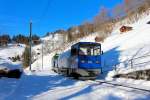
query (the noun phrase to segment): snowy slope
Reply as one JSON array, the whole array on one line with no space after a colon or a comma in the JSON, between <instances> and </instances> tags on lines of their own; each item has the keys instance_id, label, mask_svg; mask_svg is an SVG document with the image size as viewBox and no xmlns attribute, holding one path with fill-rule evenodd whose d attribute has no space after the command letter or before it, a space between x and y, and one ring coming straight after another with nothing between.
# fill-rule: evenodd
<instances>
[{"instance_id":1,"label":"snowy slope","mask_svg":"<svg viewBox=\"0 0 150 100\"><path fill-rule=\"evenodd\" d=\"M133 27L133 30L129 32L123 34L119 34L119 33L107 38L103 44L103 50L107 53L105 54L103 59L105 62L106 67L114 67L115 64L128 60L132 59L145 55L150 55L150 26L149 24L145 24L150 20L150 16L147 16L138 22L131 25L129 25ZM123 64L118 67L127 67L118 73L132 72L131 71L131 70L134 71L136 70L135 66L134 69L130 69L131 66L129 65L125 65L125 63L120 63ZM149 64L146 66L139 66L141 67L140 69L150 68ZM147 57L143 60L147 61L150 61L150 57ZM136 60L136 62L141 62L137 60ZM111 53L113 54L110 54Z\"/></svg>"}]
</instances>

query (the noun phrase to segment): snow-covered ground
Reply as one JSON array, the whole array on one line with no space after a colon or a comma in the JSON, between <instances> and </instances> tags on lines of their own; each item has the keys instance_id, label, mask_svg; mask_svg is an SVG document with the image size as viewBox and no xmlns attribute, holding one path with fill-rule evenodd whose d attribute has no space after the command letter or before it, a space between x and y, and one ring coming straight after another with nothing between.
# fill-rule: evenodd
<instances>
[{"instance_id":1,"label":"snow-covered ground","mask_svg":"<svg viewBox=\"0 0 150 100\"><path fill-rule=\"evenodd\" d=\"M93 81L81 81L73 80L63 76L57 74L51 71L51 59L53 55L57 52L63 51L56 50L49 54L43 57L43 69L42 66L42 59L41 57L36 61L32 64L32 68L36 71L30 72L27 68L24 72L21 79L18 80L14 79L10 79L4 78L0 79L0 100L24 100L28 99L39 100L58 100L56 99L65 100L71 99L84 100L90 99L95 100L149 100L150 96L150 93L130 88L118 86L114 86L109 84L99 84ZM139 57L145 55L150 55L150 25L146 24L150 19L150 15L144 17L136 23L129 25L133 27L133 30L126 33L120 34L119 30L117 29L113 31L112 35L107 38L102 44L102 49L104 53L102 57L104 74L100 75L96 80L109 80L110 82L122 84L129 86L150 90L150 82L142 80L124 79L123 78L117 79L113 79L112 76L117 72L113 69L115 64ZM0 65L4 62L9 63L8 57L12 55L13 56L17 54L15 52L20 53L23 48L14 49L12 50L10 46L9 48L0 49ZM149 64L134 67L132 70L128 63L122 63L118 66L122 68L118 73L126 73L137 70L148 69L150 68ZM90 42L94 41L96 35L94 34L77 41L86 41ZM69 49L71 44L64 48L64 52ZM145 61L149 61L150 57L148 57L143 60ZM136 61L137 63L142 61L141 59ZM16 64L11 63L12 66ZM36 49L41 47L37 46Z\"/></svg>"},{"instance_id":2,"label":"snow-covered ground","mask_svg":"<svg viewBox=\"0 0 150 100\"><path fill-rule=\"evenodd\" d=\"M1 100L26 100L30 99L37 100L59 100L57 99L64 100L73 99L85 100L89 99L96 100L149 100L150 96L149 92L144 92L139 90L128 88L106 84L99 84L95 82L91 81L80 81L69 79L65 77L56 74L56 73L49 71L46 71L42 72L36 72L32 73L24 74L20 80L12 79L8 79L4 78L0 80L0 85L2 86L0 89L0 96ZM123 84L130 86L141 88L150 89L150 82L141 80L137 81L131 79L129 80L123 79L113 80L112 82Z\"/></svg>"},{"instance_id":3,"label":"snow-covered ground","mask_svg":"<svg viewBox=\"0 0 150 100\"><path fill-rule=\"evenodd\" d=\"M13 69L20 68L23 66L21 66L21 62L17 61L18 62L13 62L8 58L10 57L14 57L18 55L21 56L24 50L24 45L17 46L17 43L16 45L12 44L10 44L6 47L2 48L0 48L0 68L4 67L2 68L6 67L5 68Z\"/></svg>"}]
</instances>

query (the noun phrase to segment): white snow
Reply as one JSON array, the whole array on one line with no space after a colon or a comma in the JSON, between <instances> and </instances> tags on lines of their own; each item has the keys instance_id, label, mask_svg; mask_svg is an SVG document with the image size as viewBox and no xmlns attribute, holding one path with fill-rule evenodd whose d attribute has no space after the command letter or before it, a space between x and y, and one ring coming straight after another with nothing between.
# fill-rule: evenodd
<instances>
[{"instance_id":1,"label":"white snow","mask_svg":"<svg viewBox=\"0 0 150 100\"><path fill-rule=\"evenodd\" d=\"M9 44L8 47L0 48L0 68L4 67L3 68L5 67L6 68L12 69L19 68L23 67L21 66L21 62L13 62L8 58L10 57L14 57L18 55L21 56L24 50L24 45L17 46L17 43L16 45L12 44Z\"/></svg>"},{"instance_id":2,"label":"white snow","mask_svg":"<svg viewBox=\"0 0 150 100\"><path fill-rule=\"evenodd\" d=\"M150 93L130 88L118 86L114 86L109 84L100 84L96 82L92 81L85 81L73 80L55 73L51 69L51 60L55 53L60 52L64 52L70 49L70 46L75 43L66 44L66 45L60 48L60 50L56 50L49 54L43 57L43 69L42 66L42 60L41 56L37 61L35 61L32 65L33 72L30 72L27 68L24 72L22 78L18 80L14 79L10 79L4 78L0 79L0 100L24 100L28 99L39 100L58 100L56 99L65 100L95 100L149 100L150 96ZM150 19L150 15L145 15L142 19L135 23L129 25L133 27L133 30L122 34L119 33L118 28L113 31L112 35L105 39L102 45L102 50L104 51L104 55L102 57L103 64L104 68L103 67L104 74L99 75L98 80L107 80L111 82L139 88L150 90L150 81L140 80L127 79L121 78L117 79L113 79L112 76L117 73L126 73L137 70L150 69L150 64L144 64L133 68L128 64L124 63L131 59L133 59L141 56L150 54L150 25L146 24ZM23 48L16 48L16 50L10 47L8 48L0 49L0 63L6 62L9 63L8 56L14 56L16 51L20 54ZM94 38L98 34L96 33L76 41L77 42L80 41L94 42ZM145 58L136 60L138 63L150 60L150 56ZM114 66L118 63L121 63L118 67L117 72L114 70ZM34 47L33 49L41 48L41 45Z\"/></svg>"}]
</instances>

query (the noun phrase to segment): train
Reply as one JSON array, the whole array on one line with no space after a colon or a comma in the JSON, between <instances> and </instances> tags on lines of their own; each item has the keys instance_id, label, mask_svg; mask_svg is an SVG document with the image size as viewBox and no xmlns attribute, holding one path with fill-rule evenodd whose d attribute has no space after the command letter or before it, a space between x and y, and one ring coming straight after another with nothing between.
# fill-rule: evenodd
<instances>
[{"instance_id":1,"label":"train","mask_svg":"<svg viewBox=\"0 0 150 100\"><path fill-rule=\"evenodd\" d=\"M100 43L90 42L79 42L71 46L71 49L61 54L55 54L53 58L52 59L52 70L55 72L63 75L72 77L76 79L94 79L102 72L101 55L104 53L101 50L101 45Z\"/></svg>"}]
</instances>

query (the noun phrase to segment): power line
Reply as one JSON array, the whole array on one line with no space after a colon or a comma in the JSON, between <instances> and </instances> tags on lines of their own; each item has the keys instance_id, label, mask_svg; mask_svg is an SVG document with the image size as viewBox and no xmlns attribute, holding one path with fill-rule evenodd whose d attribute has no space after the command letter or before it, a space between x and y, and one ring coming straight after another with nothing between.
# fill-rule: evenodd
<instances>
[{"instance_id":1,"label":"power line","mask_svg":"<svg viewBox=\"0 0 150 100\"><path fill-rule=\"evenodd\" d=\"M46 15L49 9L50 5L52 2L52 0L48 0L47 3L47 4L44 10L43 11L43 12L40 17L37 21L30 22L30 35L29 33L30 37L29 35L30 39L30 69L31 71L32 58L31 60L32 54L32 23L39 23L41 20L42 22L42 20ZM42 70L43 68L43 41L42 43ZM37 28L40 29L40 28L41 27Z\"/></svg>"},{"instance_id":2,"label":"power line","mask_svg":"<svg viewBox=\"0 0 150 100\"><path fill-rule=\"evenodd\" d=\"M43 20L49 10L49 8L50 8L53 1L54 0L47 0L47 4L44 9L43 12L42 14L41 12L41 14L37 21L33 22L36 23L40 23L38 22L42 21L42 18Z\"/></svg>"}]
</instances>

